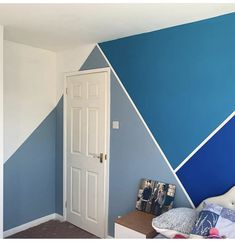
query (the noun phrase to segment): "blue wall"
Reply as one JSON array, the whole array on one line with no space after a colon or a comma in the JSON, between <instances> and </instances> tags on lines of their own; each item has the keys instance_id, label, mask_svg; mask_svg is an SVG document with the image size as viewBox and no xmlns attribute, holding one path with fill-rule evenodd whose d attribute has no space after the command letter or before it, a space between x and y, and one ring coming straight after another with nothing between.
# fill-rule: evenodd
<instances>
[{"instance_id":1,"label":"blue wall","mask_svg":"<svg viewBox=\"0 0 235 243\"><path fill-rule=\"evenodd\" d=\"M232 112L235 106L235 50L234 46L235 40L235 13L180 26L179 26L102 43L100 45L105 54L124 85L171 164L174 169Z\"/></svg>"},{"instance_id":2,"label":"blue wall","mask_svg":"<svg viewBox=\"0 0 235 243\"><path fill-rule=\"evenodd\" d=\"M234 111L235 103L235 27L235 13L215 18L153 32L99 44L109 60L170 162L172 167L176 168L228 115ZM4 164L4 229L6 230L35 219L56 212L62 214L63 206L63 97L57 106L8 161ZM111 74L111 121L116 120L120 121L120 130L111 129L109 217L109 234L113 236L113 223L118 215L122 215L134 209L139 180L144 177L176 184L177 186L175 206L191 206L171 169L167 165L113 74ZM180 169L177 174L196 206L204 198L223 193L235 184L233 173L235 169L234 152L235 118L233 118ZM99 51L96 47L85 62L81 70L105 67L109 66Z\"/></svg>"},{"instance_id":3,"label":"blue wall","mask_svg":"<svg viewBox=\"0 0 235 243\"><path fill-rule=\"evenodd\" d=\"M201 201L208 197L214 196L220 194L222 194L229 190L231 187L235 185L235 116L199 150L177 173L181 181L185 187L191 198L194 201L195 205L199 205Z\"/></svg>"},{"instance_id":4,"label":"blue wall","mask_svg":"<svg viewBox=\"0 0 235 243\"><path fill-rule=\"evenodd\" d=\"M63 215L63 97L61 97L55 109L56 111L56 134L55 143L56 148L55 159L55 212L61 215Z\"/></svg>"},{"instance_id":5,"label":"blue wall","mask_svg":"<svg viewBox=\"0 0 235 243\"><path fill-rule=\"evenodd\" d=\"M135 204L139 183L141 178L149 178L170 183L177 185L177 188L175 202L175 206L185 206L190 207L190 204L173 174L167 165L136 112L113 74L111 74L111 121L117 120L120 124L120 129L118 130L111 129L110 136L110 150L109 203L109 235L114 235L114 221L119 215L123 215L135 209ZM85 62L81 69L83 70L87 69L107 67L108 66L103 57L97 48L95 48Z\"/></svg>"},{"instance_id":6,"label":"blue wall","mask_svg":"<svg viewBox=\"0 0 235 243\"><path fill-rule=\"evenodd\" d=\"M55 212L55 141L56 131L55 127L56 121L56 113L54 109L48 116L30 136L10 158L4 163L4 231L20 225Z\"/></svg>"},{"instance_id":7,"label":"blue wall","mask_svg":"<svg viewBox=\"0 0 235 243\"><path fill-rule=\"evenodd\" d=\"M54 109L33 132L9 159L4 163L4 231L47 215L54 213L63 214L63 99L62 97Z\"/></svg>"}]
</instances>

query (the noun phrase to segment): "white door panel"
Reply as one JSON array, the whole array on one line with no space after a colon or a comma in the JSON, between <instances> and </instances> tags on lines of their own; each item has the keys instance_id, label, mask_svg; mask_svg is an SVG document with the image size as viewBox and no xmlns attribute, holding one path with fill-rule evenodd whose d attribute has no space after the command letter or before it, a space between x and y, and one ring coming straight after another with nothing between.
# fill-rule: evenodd
<instances>
[{"instance_id":1,"label":"white door panel","mask_svg":"<svg viewBox=\"0 0 235 243\"><path fill-rule=\"evenodd\" d=\"M82 143L81 138L82 138L81 134L82 124L81 117L82 119L82 109L80 108L71 108L71 153L80 153L82 152L81 147Z\"/></svg>"},{"instance_id":2,"label":"white door panel","mask_svg":"<svg viewBox=\"0 0 235 243\"><path fill-rule=\"evenodd\" d=\"M105 229L105 166L106 161L103 156L102 163L99 157L101 152L104 156L107 152L107 91L108 73L104 71L103 72L91 73L72 76L67 78L68 89L67 106L67 220L72 223L100 237L104 237Z\"/></svg>"},{"instance_id":3,"label":"white door panel","mask_svg":"<svg viewBox=\"0 0 235 243\"><path fill-rule=\"evenodd\" d=\"M79 169L71 167L71 189L70 187L71 193L71 197L70 201L71 205L71 212L78 215L79 216L81 216L81 169Z\"/></svg>"}]
</instances>

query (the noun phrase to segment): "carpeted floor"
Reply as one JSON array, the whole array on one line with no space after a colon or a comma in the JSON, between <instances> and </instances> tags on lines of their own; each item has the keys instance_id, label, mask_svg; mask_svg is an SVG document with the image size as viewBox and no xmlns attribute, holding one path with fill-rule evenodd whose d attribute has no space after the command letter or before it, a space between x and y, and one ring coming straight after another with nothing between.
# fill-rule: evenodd
<instances>
[{"instance_id":1,"label":"carpeted floor","mask_svg":"<svg viewBox=\"0 0 235 243\"><path fill-rule=\"evenodd\" d=\"M7 238L84 238L82 239L88 238L92 238L94 239L99 238L94 235L90 234L90 233L79 228L75 226L68 222L61 222L57 220L51 220L47 222L31 228L13 235Z\"/></svg>"}]
</instances>

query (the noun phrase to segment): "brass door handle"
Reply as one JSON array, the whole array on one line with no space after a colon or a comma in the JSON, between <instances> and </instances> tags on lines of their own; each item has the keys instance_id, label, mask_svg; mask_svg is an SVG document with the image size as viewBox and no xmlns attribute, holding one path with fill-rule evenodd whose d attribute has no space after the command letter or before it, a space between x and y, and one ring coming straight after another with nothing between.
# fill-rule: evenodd
<instances>
[{"instance_id":1,"label":"brass door handle","mask_svg":"<svg viewBox=\"0 0 235 243\"><path fill-rule=\"evenodd\" d=\"M104 156L104 153L100 153L99 155L93 155L93 158L98 158L100 161L100 163L104 163L102 162L107 159L107 155L105 154Z\"/></svg>"},{"instance_id":2,"label":"brass door handle","mask_svg":"<svg viewBox=\"0 0 235 243\"><path fill-rule=\"evenodd\" d=\"M103 153L100 153L99 160L100 158L100 163L103 163Z\"/></svg>"}]
</instances>

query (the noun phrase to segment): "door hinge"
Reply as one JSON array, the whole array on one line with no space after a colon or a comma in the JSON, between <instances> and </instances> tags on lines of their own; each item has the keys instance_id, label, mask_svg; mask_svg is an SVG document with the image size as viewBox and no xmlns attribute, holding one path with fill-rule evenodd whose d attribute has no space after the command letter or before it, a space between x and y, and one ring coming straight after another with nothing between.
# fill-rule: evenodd
<instances>
[{"instance_id":1,"label":"door hinge","mask_svg":"<svg viewBox=\"0 0 235 243\"><path fill-rule=\"evenodd\" d=\"M68 95L68 88L66 88L66 95Z\"/></svg>"}]
</instances>

